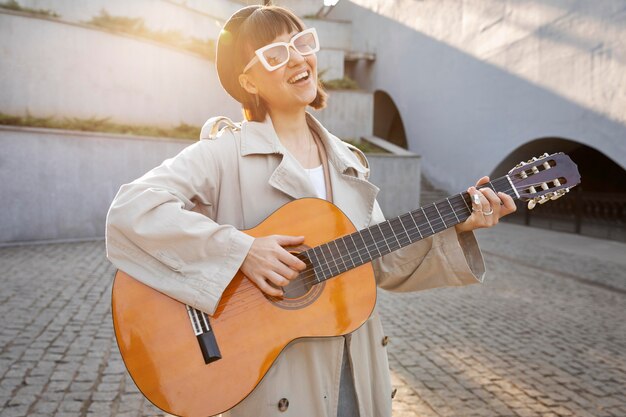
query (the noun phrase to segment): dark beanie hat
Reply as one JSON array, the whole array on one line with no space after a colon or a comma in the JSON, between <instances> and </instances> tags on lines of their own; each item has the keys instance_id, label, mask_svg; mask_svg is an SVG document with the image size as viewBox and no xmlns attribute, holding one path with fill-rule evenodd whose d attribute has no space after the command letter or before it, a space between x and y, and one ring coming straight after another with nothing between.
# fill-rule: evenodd
<instances>
[{"instance_id":1,"label":"dark beanie hat","mask_svg":"<svg viewBox=\"0 0 626 417\"><path fill-rule=\"evenodd\" d=\"M233 98L242 103L245 96L245 91L240 85L238 81L238 77L233 75L239 73L242 69L236 68L237 62L235 48L237 44L237 38L240 32L240 27L252 13L263 7L258 5L251 5L243 8L234 13L225 24L220 33L217 44L216 57L216 66L219 79L222 86Z\"/></svg>"}]
</instances>

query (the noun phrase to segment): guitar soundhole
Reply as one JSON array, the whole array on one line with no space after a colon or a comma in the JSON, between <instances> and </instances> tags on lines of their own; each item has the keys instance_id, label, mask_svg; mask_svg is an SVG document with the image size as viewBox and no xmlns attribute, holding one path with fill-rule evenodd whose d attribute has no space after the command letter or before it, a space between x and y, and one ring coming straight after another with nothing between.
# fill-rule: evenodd
<instances>
[{"instance_id":1,"label":"guitar soundhole","mask_svg":"<svg viewBox=\"0 0 626 417\"><path fill-rule=\"evenodd\" d=\"M325 285L324 281L319 283L315 274L314 268L309 259L302 253L297 253L291 252L306 264L306 268L294 279L287 286L281 287L283 291L283 297L277 297L267 296L265 297L278 307L288 309L298 309L303 308L311 304L319 297L323 290Z\"/></svg>"}]
</instances>

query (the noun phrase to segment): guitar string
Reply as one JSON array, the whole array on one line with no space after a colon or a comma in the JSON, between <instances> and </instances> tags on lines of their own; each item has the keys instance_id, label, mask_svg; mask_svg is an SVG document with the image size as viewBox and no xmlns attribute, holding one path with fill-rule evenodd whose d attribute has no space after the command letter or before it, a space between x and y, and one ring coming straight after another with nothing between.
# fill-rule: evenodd
<instances>
[{"instance_id":1,"label":"guitar string","mask_svg":"<svg viewBox=\"0 0 626 417\"><path fill-rule=\"evenodd\" d=\"M464 198L463 193L458 193L460 194L454 196L447 199L451 207L452 204L457 205L456 210L453 206L454 211L450 212L444 212L444 215L446 218L452 216L457 220L458 220L457 214L461 212L466 212L466 210L470 208L467 204L467 200L468 196ZM408 231L413 232L417 231L422 237L422 235L420 228L432 225L426 218L427 222L417 225L413 216L413 223L417 227L410 226L407 230L401 219L404 216L411 216L412 211L397 217L388 220L388 223L395 220L400 222L401 224L407 232L406 233L410 240L412 240L412 237L408 236ZM356 251L352 252L350 250L342 252L345 254L336 257L330 253L331 258L336 267L338 265L337 261L341 261L341 262L345 267L346 263L345 258L351 259L355 254L360 256L358 248L355 247ZM390 242L392 246L395 246L394 240L399 243L398 238L399 234L401 238L405 233L401 232L396 234L396 233L390 225L391 232L395 235L392 237L386 238L383 233L382 236L385 244L389 246ZM375 239L368 244L365 239L362 238L365 244L365 250L367 250L369 256L371 256L371 252L368 248L373 247L378 253L381 250L378 247L377 240ZM318 265L323 273L328 272L332 273L332 267L330 262L318 262ZM443 222L443 225L447 227L448 222L435 218L433 221ZM446 200L440 200L434 204L445 204ZM506 178L502 178L493 181L494 183L499 180L505 183ZM435 208L435 206L435 205L423 207L426 209ZM311 268L306 268L300 275L303 273L311 270ZM338 240L350 235L350 234L334 239ZM302 278L308 278L312 275L306 275ZM310 280L303 285L307 285L311 283ZM459 201L457 196L461 196L461 201ZM359 233L363 231L356 231L353 233ZM237 293L240 295L244 292L243 291ZM230 294L229 292L225 292L224 295ZM381 240L378 240L378 243L384 242ZM314 269L312 274L315 275ZM450 201L451 198L455 201ZM257 287L250 289L253 290ZM426 232L427 235L430 232ZM328 242L324 244L327 244L331 242ZM398 248L393 250L400 249ZM291 288L298 289L293 287ZM423 217L427 217L426 215ZM431 227L427 227L427 229Z\"/></svg>"},{"instance_id":2,"label":"guitar string","mask_svg":"<svg viewBox=\"0 0 626 417\"><path fill-rule=\"evenodd\" d=\"M453 208L450 198L447 199L454 211L445 213L445 218L450 217L454 215L458 223L458 209L460 205L462 213L467 214L469 210L469 206L467 200L467 194L464 198L463 193L460 193L461 198L461 202L459 202L457 196L451 197L457 207ZM237 304L241 304L244 308L248 306L249 300L243 297L243 294L250 291L255 291L255 299L257 299L259 288L255 285L251 285L247 288L239 289L232 291L228 291L223 294L227 296L236 293L239 297ZM312 269L309 267L300 274L302 278L301 282L298 285L291 288L293 290L301 289L315 281L319 282L319 281L315 272L315 267ZM348 270L356 267L356 263L352 260L351 255L358 254L360 258L359 250L356 247L357 251L355 252L348 251L345 255L340 255L339 259L332 256L332 260L338 271L342 269L339 265L339 261L343 264L343 268L349 266L344 258L348 257L348 259L352 261L352 266L348 267ZM417 231L422 238L422 235L419 229L419 226L425 226L427 223L422 223L415 228L411 227L408 229L406 235L409 240L408 244L413 243L410 241L417 237L414 232ZM394 248L394 251L402 247L396 234L392 227L390 228L395 237L387 239L383 234L383 238L385 245L389 247L389 240L394 247L395 245L393 241L395 239L399 246L398 248ZM333 274L332 268L328 262L318 264L323 274L330 273L331 277L338 274ZM379 240L377 244L375 239L370 245L366 244L366 250L368 251L368 255L371 256L371 252L368 247L374 246L379 253L378 243L383 242ZM441 222L438 218L435 226L439 230L441 227L440 221L445 227L439 231L447 229L447 224L442 216ZM236 307L230 307L229 310L233 315L236 314ZM390 220L399 220L404 228L401 217L406 215L406 214ZM280 298L268 295L267 297L275 301L280 300ZM507 177L504 177L491 182L495 184L498 180L505 181ZM514 190L508 184L506 185L510 188L509 192ZM442 200L435 203L445 204ZM311 277L314 277L314 280L306 280ZM414 236L409 235L409 230ZM428 225L432 227L432 222ZM402 238L402 233L400 233L400 238ZM463 201L463 205L459 204ZM261 298L259 302L263 301Z\"/></svg>"},{"instance_id":3,"label":"guitar string","mask_svg":"<svg viewBox=\"0 0 626 417\"><path fill-rule=\"evenodd\" d=\"M238 298L236 305L230 304L228 311L224 311L225 316L220 317L220 321L233 317L239 314L244 310L246 310L264 302L265 297L258 297L257 291L261 291L254 283L250 282L251 285L238 291L225 292L223 296L227 296L236 294ZM468 214L467 205L466 207L467 201L463 202L462 207L459 201L455 201L454 211L445 214L440 220L436 219L430 223L421 223L414 227L408 229L406 234L409 239L413 241L412 243L416 242L415 238L423 236L419 229L421 227L426 227L427 224L437 229L436 233L440 232L448 228L447 223L444 218L458 218L457 214ZM305 274L300 283L296 287L292 287L292 290L301 289L312 283L319 283L314 268L308 268L302 272ZM324 273L328 272L332 274L332 268L329 262L323 262L319 264L320 268ZM358 254L358 250L353 252L349 251L346 255L342 255L336 260L340 260L344 267L347 267L347 264L343 258ZM371 253L368 247L375 246L377 252L381 252L377 245L383 241L374 241L368 245L366 243L366 249L369 255ZM283 298L277 298L269 295L266 297L273 301L279 301ZM244 296L243 294L252 292L253 290L255 295L253 298ZM392 243L395 247L395 243L391 242L383 236L384 244ZM337 270L341 269L336 261L334 262ZM356 267L353 261L353 266L349 267L348 270ZM403 246L401 244L399 247L394 249L393 251L399 249ZM394 239L398 241L397 236L389 239ZM309 280L306 279L313 277L315 279ZM259 301L254 304L250 302ZM391 220L399 219L397 217ZM365 263L369 263L372 259ZM442 202L441 200L436 203ZM345 270L340 273L346 272ZM460 210L458 210L460 205Z\"/></svg>"},{"instance_id":4,"label":"guitar string","mask_svg":"<svg viewBox=\"0 0 626 417\"><path fill-rule=\"evenodd\" d=\"M235 304L231 303L227 311L223 311L220 321L225 321L265 302L267 298L273 301L280 301L283 299L267 295L261 292L263 296L259 297L260 290L252 281L247 280L249 285L239 291L235 290L231 294L239 296ZM317 284L319 282L313 268L308 268L302 273L306 273L301 282L291 289L293 290L301 289L312 283ZM437 229L436 233L445 230L443 221L431 222L432 226ZM411 231L414 239L422 235L415 233L418 229L414 227ZM323 263L324 267L323 269L329 272L332 271L328 265L330 263ZM376 252L380 252L375 241L367 247L376 246ZM418 226L427 226L428 223L422 223ZM219 306L216 314L221 311ZM355 254L358 252L350 252L349 254ZM309 280L307 278L314 278Z\"/></svg>"},{"instance_id":5,"label":"guitar string","mask_svg":"<svg viewBox=\"0 0 626 417\"><path fill-rule=\"evenodd\" d=\"M380 252L379 244L384 242L386 245L391 244L395 246L394 240L395 241L399 240L396 238L397 234L392 230L394 236L386 237L382 234L382 240L371 240L364 238L362 238L365 244L365 249L370 257L372 253ZM337 266L339 261L344 265L346 265L344 258L354 257L354 255L359 255L359 250L355 247L356 251L345 251L338 257L332 257L332 262ZM429 231L422 234L418 227L421 228L425 227L428 229L430 228L426 226L430 223L427 222L418 224L417 227L410 227L406 229L408 233L413 233L413 237L409 236L411 240L419 235L419 236L428 235ZM461 211L456 210L445 214L444 217L452 219L457 218L456 214L458 214L462 211L466 213L466 207L458 202L455 203ZM330 262L321 261L316 264L324 273L328 272L332 273L333 267ZM435 226L438 228L442 225L447 225L446 221L437 219L438 224ZM308 278L315 275L314 270L313 269L313 274L306 275L302 278ZM336 238L336 240L343 238L350 235L350 234ZM390 220L398 220L400 216L399 216ZM308 268L302 272L312 271ZM225 292L224 295L230 295L230 292ZM318 246L330 243L331 242L327 242ZM241 295L242 291L237 293ZM360 231L356 231L353 233L357 233ZM304 285L311 283L310 281ZM434 221L429 224L433 224ZM403 236L405 233L401 233ZM374 250L370 250L371 247ZM333 254L329 254L330 257ZM415 220L413 223L416 224Z\"/></svg>"},{"instance_id":6,"label":"guitar string","mask_svg":"<svg viewBox=\"0 0 626 417\"><path fill-rule=\"evenodd\" d=\"M416 230L421 239L423 236L419 228L424 227L428 224L430 229L433 226L438 229L435 234L448 228L447 223L444 218L440 216L441 220L436 218L431 223L422 223L415 227L410 227L407 231L406 235L410 241L413 240L405 245L416 242L415 238L417 237ZM248 307L249 300L243 297L243 294L254 291L255 295L254 299L263 302L263 299L258 297L256 292L260 289L253 283L249 288L237 289L233 291L226 291L222 296L229 296L234 294L238 294L238 302L235 304L245 304L240 307ZM457 214L462 213L467 214L468 212L467 197L463 197L463 193L459 193L462 198L460 202L456 199L456 195L450 198L455 199L454 203L457 207L453 207L453 211L445 214L444 217L452 219L451 215L458 220ZM307 268L300 274L302 277L301 281L298 285L291 288L293 290L301 289L314 282L319 283L317 276L314 269ZM384 242L388 248L390 243L395 247L394 238L399 245L399 239L392 227L391 229L392 233L394 233L394 237L390 237L387 239L383 234L383 240L378 241L374 240L370 244L366 244L366 249L370 257L371 255L370 247L374 246L377 252L382 253L377 244ZM354 254L360 255L358 250L353 252L349 251L337 258L336 259L333 255L332 260L338 272L341 269L337 261L340 260L344 267L348 267L344 258L348 257L349 261ZM333 274L332 267L329 262L322 262L318 264L324 275L327 273ZM229 307L229 313L234 313L231 315L236 315L235 307ZM279 301L282 299L267 295L267 297L275 301ZM346 270L356 267L356 263L352 262L353 265ZM399 247L389 251L392 252L404 246L400 245ZM404 215L392 219L389 221L397 220ZM331 276L328 278L330 278L346 271L343 271L339 273ZM442 203L446 200L440 200L435 203ZM306 279L313 277L313 280L308 280ZM409 232L413 234L413 236L409 236ZM505 177L497 180L507 179ZM460 211L457 210L459 205L460 207ZM406 233L400 233L401 236ZM491 183L495 183L496 179ZM432 207L424 207L428 209ZM513 189L509 190L513 192ZM463 205L460 205L462 201ZM434 223L436 219L437 223ZM363 263L370 262L372 260Z\"/></svg>"},{"instance_id":7,"label":"guitar string","mask_svg":"<svg viewBox=\"0 0 626 417\"><path fill-rule=\"evenodd\" d=\"M236 294L239 297L236 305L230 304L228 312L228 317L236 315L240 311L236 308L241 307L247 308L252 306L247 298L243 297L243 294L248 293L254 294L254 300L258 300L260 303L264 301L265 297L258 297L259 288L254 283L250 282L251 286L242 290L226 291L223 296L228 296ZM314 269L309 267L300 274L305 274L300 282L296 287L292 287L292 290L301 289L312 283L319 283L316 275ZM375 240L367 246L368 253L373 253L380 252ZM318 264L324 272L331 272L330 262L322 262ZM433 223L439 232L445 230L443 221L440 221L437 224ZM410 230L414 238L421 236L415 227ZM342 255L342 257L353 255L359 252L350 252L346 255ZM274 301L281 299L270 296L266 296ZM422 223L417 226L423 227L429 223ZM377 249L369 251L372 246ZM308 278L314 278L309 281ZM221 318L225 319L226 317Z\"/></svg>"}]
</instances>

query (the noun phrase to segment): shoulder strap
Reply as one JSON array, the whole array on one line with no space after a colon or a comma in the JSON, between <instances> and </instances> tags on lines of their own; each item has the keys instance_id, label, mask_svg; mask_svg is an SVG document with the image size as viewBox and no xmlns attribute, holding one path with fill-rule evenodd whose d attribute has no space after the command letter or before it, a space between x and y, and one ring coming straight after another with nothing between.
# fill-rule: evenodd
<instances>
[{"instance_id":1,"label":"shoulder strap","mask_svg":"<svg viewBox=\"0 0 626 417\"><path fill-rule=\"evenodd\" d=\"M233 122L231 119L225 116L216 116L206 121L201 130L200 136L200 140L209 140L216 139L221 131L226 128L236 131L241 130L241 124ZM221 128L220 128L223 124L227 125Z\"/></svg>"},{"instance_id":2,"label":"shoulder strap","mask_svg":"<svg viewBox=\"0 0 626 417\"><path fill-rule=\"evenodd\" d=\"M367 159L364 153L358 148L350 143L344 142L346 145L352 152L357 158L359 161L364 167L369 169L369 164Z\"/></svg>"}]
</instances>

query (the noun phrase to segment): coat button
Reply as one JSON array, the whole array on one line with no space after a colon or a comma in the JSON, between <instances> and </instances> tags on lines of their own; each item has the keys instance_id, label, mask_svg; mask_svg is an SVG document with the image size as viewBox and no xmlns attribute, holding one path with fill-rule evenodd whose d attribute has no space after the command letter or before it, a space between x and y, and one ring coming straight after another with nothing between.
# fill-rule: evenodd
<instances>
[{"instance_id":1,"label":"coat button","mask_svg":"<svg viewBox=\"0 0 626 417\"><path fill-rule=\"evenodd\" d=\"M384 336L382 340L382 345L386 347L389 342L389 338L388 336Z\"/></svg>"},{"instance_id":2,"label":"coat button","mask_svg":"<svg viewBox=\"0 0 626 417\"><path fill-rule=\"evenodd\" d=\"M289 401L285 398L281 398L278 403L278 407L279 411L283 412L287 410L289 405Z\"/></svg>"}]
</instances>

